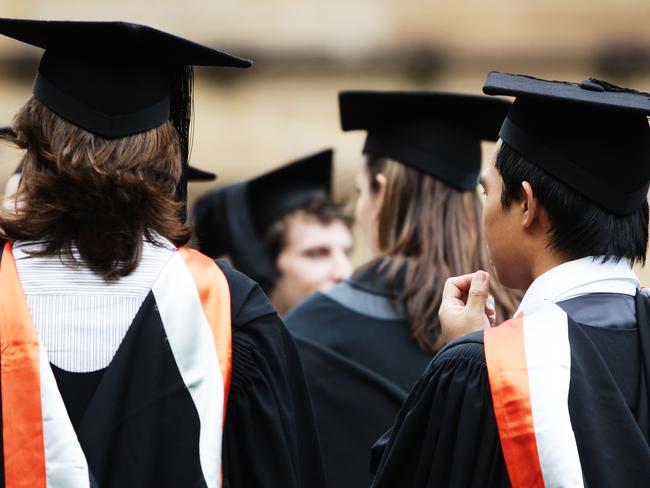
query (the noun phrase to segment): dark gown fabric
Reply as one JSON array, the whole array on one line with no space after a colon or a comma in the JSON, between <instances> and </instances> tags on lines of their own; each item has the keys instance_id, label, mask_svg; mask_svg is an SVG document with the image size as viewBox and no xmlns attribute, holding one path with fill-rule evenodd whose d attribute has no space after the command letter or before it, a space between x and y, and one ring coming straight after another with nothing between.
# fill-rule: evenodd
<instances>
[{"instance_id":1,"label":"dark gown fabric","mask_svg":"<svg viewBox=\"0 0 650 488\"><path fill-rule=\"evenodd\" d=\"M233 318L233 371L223 439L224 487L325 487L321 457L310 399L299 354L292 338L260 287L251 280L220 261L231 287Z\"/></svg>"},{"instance_id":2,"label":"dark gown fabric","mask_svg":"<svg viewBox=\"0 0 650 488\"><path fill-rule=\"evenodd\" d=\"M409 391L426 368L434 355L422 351L411 337L409 325L399 305L393 305L393 297L399 295L399 290L389 290L383 275L379 269L379 262L373 262L354 273L351 278L327 293L315 293L290 311L284 320L292 334L321 345L357 363L382 377L404 391Z\"/></svg>"},{"instance_id":3,"label":"dark gown fabric","mask_svg":"<svg viewBox=\"0 0 650 488\"><path fill-rule=\"evenodd\" d=\"M199 419L191 398L176 367L152 292L145 300L110 365L99 372L75 374L52 368L89 466L93 483L100 488L135 487L204 487L198 451ZM223 487L324 487L324 477L311 406L299 356L292 339L266 297L255 283L223 262L218 262L229 283L232 309L233 354L232 377L223 436Z\"/></svg>"},{"instance_id":4,"label":"dark gown fabric","mask_svg":"<svg viewBox=\"0 0 650 488\"><path fill-rule=\"evenodd\" d=\"M381 377L329 349L296 336L296 344L300 353L306 372L320 443L328 487L356 487L369 486L372 479L369 469L370 452L369 448L380 434L391 425L403 401L406 397L406 393Z\"/></svg>"},{"instance_id":5,"label":"dark gown fabric","mask_svg":"<svg viewBox=\"0 0 650 488\"><path fill-rule=\"evenodd\" d=\"M635 487L650 487L650 448L648 444L648 381L646 373L650 367L650 299L639 293L636 298L615 294L599 294L575 298L559 304L569 315L569 338L571 345L571 374L569 396L569 408L586 486L593 488L616 486ZM373 446L372 469L376 474L372 486L376 488L401 486L416 487L506 487L510 485L494 415L483 346L483 332L467 336L447 346L437 354L427 371L415 386L401 410L392 428Z\"/></svg>"},{"instance_id":6,"label":"dark gown fabric","mask_svg":"<svg viewBox=\"0 0 650 488\"><path fill-rule=\"evenodd\" d=\"M393 304L392 295L375 262L354 274L352 278L326 294L317 293L293 309L286 318L287 325L294 336L304 364L314 410L328 486L332 488L340 488L368 486L373 478L369 470L370 448L374 442L392 423L408 391L423 372L433 356L420 350L410 336L409 327L402 310Z\"/></svg>"}]
</instances>

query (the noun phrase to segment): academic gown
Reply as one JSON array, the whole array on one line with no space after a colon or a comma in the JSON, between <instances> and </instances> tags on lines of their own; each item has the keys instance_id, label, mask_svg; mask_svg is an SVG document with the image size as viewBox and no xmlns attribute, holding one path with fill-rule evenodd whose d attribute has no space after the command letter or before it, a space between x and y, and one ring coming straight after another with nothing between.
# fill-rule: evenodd
<instances>
[{"instance_id":1,"label":"academic gown","mask_svg":"<svg viewBox=\"0 0 650 488\"><path fill-rule=\"evenodd\" d=\"M187 389L174 363L153 295L148 294L109 367L91 373L72 373L53 367L53 372L67 410L88 463L92 485L100 488L135 487L204 487L198 451L199 419ZM311 407L299 357L292 339L265 295L255 283L223 262L217 262L227 279L230 288L232 319L232 375L223 434L222 463L224 487L320 487L325 485ZM4 486L4 469L2 475L0 486Z\"/></svg>"},{"instance_id":2,"label":"academic gown","mask_svg":"<svg viewBox=\"0 0 650 488\"><path fill-rule=\"evenodd\" d=\"M648 372L650 368L650 299L638 292L636 297L609 293L586 295L557 303L569 316L569 338L571 342L571 373L568 405L585 484L591 488L619 486L629 488L650 486L649 407ZM376 474L372 487L377 488L407 486L411 488L426 487L506 487L510 484L496 422L486 366L483 333L479 331L450 344L440 351L408 397L393 426L373 447L372 469Z\"/></svg>"},{"instance_id":3,"label":"academic gown","mask_svg":"<svg viewBox=\"0 0 650 488\"><path fill-rule=\"evenodd\" d=\"M394 301L400 290L390 290L378 259L356 271L351 278L325 293L315 293L293 308L286 316L285 323L293 335L301 337L325 347L375 373L407 393L422 374L433 357L432 353L422 351L411 336L409 325L402 306Z\"/></svg>"},{"instance_id":4,"label":"academic gown","mask_svg":"<svg viewBox=\"0 0 650 488\"><path fill-rule=\"evenodd\" d=\"M369 448L381 433L392 424L393 420L406 396L405 392L371 371L329 349L299 337L295 337L296 343L303 363L311 397L328 488L340 488L368 486L372 479L369 469L370 454Z\"/></svg>"},{"instance_id":5,"label":"academic gown","mask_svg":"<svg viewBox=\"0 0 650 488\"><path fill-rule=\"evenodd\" d=\"M423 372L433 356L420 350L410 336L409 326L402 309L393 304L393 296L378 268L377 262L358 271L347 281L326 293L316 293L290 311L286 318L287 325L294 336L303 361L314 410L328 486L332 488L342 488L368 486L373 478L369 470L370 448L375 441L392 423L408 391Z\"/></svg>"}]
</instances>

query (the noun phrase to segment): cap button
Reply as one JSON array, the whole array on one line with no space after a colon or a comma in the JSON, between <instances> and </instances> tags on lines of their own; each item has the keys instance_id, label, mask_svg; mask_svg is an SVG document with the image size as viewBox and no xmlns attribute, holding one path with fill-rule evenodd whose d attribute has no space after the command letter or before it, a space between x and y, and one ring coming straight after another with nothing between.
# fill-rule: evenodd
<instances>
[{"instance_id":1,"label":"cap button","mask_svg":"<svg viewBox=\"0 0 650 488\"><path fill-rule=\"evenodd\" d=\"M601 85L597 83L596 83L590 78L583 81L579 84L579 87L586 90L597 92L604 92L605 88Z\"/></svg>"}]
</instances>

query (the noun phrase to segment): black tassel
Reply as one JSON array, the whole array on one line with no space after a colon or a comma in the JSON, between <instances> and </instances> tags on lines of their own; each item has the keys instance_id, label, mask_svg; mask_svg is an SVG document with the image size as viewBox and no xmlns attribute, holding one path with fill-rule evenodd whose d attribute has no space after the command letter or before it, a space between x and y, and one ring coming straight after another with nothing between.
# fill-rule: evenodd
<instances>
[{"instance_id":1,"label":"black tassel","mask_svg":"<svg viewBox=\"0 0 650 488\"><path fill-rule=\"evenodd\" d=\"M184 223L187 218L187 187L189 167L189 158L191 150L193 121L193 66L184 66L172 72L172 87L170 99L170 118L178 134L181 149L182 167L182 173L177 190L177 197L178 201L183 203L180 217Z\"/></svg>"}]
</instances>

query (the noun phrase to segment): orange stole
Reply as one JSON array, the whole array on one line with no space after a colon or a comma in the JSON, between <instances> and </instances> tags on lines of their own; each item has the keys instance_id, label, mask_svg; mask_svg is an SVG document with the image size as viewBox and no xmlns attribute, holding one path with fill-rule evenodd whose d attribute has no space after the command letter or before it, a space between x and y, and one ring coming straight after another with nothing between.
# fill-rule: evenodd
<instances>
[{"instance_id":1,"label":"orange stole","mask_svg":"<svg viewBox=\"0 0 650 488\"><path fill-rule=\"evenodd\" d=\"M11 249L11 243L6 243L0 266L0 363L5 486L9 488L25 487L34 488L46 488L46 475L40 385L40 343L18 277Z\"/></svg>"},{"instance_id":2,"label":"orange stole","mask_svg":"<svg viewBox=\"0 0 650 488\"><path fill-rule=\"evenodd\" d=\"M523 317L516 317L496 327L485 330L484 335L485 354L494 410L505 460L512 488L541 488L545 486L539 458L532 414L527 366L524 341Z\"/></svg>"},{"instance_id":3,"label":"orange stole","mask_svg":"<svg viewBox=\"0 0 650 488\"><path fill-rule=\"evenodd\" d=\"M192 275L198 291L204 313L210 325L224 383L224 423L225 421L226 409L232 369L232 341L231 318L231 306L229 286L225 276L216 263L210 258L193 249L183 247L177 249Z\"/></svg>"}]
</instances>

